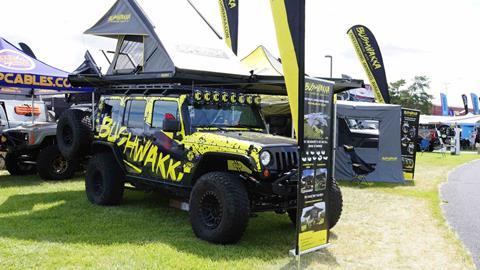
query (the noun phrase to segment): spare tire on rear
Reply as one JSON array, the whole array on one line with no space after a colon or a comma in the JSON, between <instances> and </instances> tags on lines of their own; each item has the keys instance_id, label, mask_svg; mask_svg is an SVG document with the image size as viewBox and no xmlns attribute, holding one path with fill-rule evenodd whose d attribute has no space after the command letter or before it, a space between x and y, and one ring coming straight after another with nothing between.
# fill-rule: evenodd
<instances>
[{"instance_id":1,"label":"spare tire on rear","mask_svg":"<svg viewBox=\"0 0 480 270\"><path fill-rule=\"evenodd\" d=\"M57 124L57 135L56 133L58 148L63 156L68 159L74 159L88 154L90 150L90 147L93 137L91 118L91 113L75 109L67 110L61 115Z\"/></svg>"}]
</instances>

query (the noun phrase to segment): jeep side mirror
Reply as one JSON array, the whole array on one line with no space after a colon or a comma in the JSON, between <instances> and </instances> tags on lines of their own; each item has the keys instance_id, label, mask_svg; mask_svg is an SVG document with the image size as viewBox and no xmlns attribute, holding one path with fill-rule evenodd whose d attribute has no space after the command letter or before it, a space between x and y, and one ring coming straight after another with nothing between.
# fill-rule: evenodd
<instances>
[{"instance_id":1,"label":"jeep side mirror","mask_svg":"<svg viewBox=\"0 0 480 270\"><path fill-rule=\"evenodd\" d=\"M163 131L166 132L179 132L181 129L180 121L175 119L171 119L166 118L163 122Z\"/></svg>"}]
</instances>

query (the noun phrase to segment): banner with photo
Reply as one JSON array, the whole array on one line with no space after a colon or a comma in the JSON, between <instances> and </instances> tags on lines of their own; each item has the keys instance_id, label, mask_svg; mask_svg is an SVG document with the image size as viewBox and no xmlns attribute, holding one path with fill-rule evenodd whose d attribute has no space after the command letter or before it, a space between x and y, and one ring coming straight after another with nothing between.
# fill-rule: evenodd
<instances>
[{"instance_id":1,"label":"banner with photo","mask_svg":"<svg viewBox=\"0 0 480 270\"><path fill-rule=\"evenodd\" d=\"M372 32L366 27L362 25L355 25L348 30L348 34L354 46L356 53L360 60L370 82L377 102L382 103L390 103L390 97L383 59L377 42Z\"/></svg>"},{"instance_id":2,"label":"banner with photo","mask_svg":"<svg viewBox=\"0 0 480 270\"><path fill-rule=\"evenodd\" d=\"M305 77L304 67L305 17L305 0L292 1L286 0L270 0L282 65L292 118L300 150L299 178L297 190L296 243L294 253L298 255L314 251L326 246L328 242L328 222L326 213L327 199L327 192L331 185L332 173L332 165L331 161L333 144L332 139L333 83L328 81Z\"/></svg>"},{"instance_id":3,"label":"banner with photo","mask_svg":"<svg viewBox=\"0 0 480 270\"><path fill-rule=\"evenodd\" d=\"M420 111L411 109L402 108L401 119L401 146L402 164L404 176L404 180L414 180L415 165L416 161L417 141L419 124L420 115Z\"/></svg>"},{"instance_id":4,"label":"banner with photo","mask_svg":"<svg viewBox=\"0 0 480 270\"><path fill-rule=\"evenodd\" d=\"M299 132L299 136L302 140L300 151L300 165L299 169L300 179L297 194L297 230L298 234L297 243L297 254L307 253L318 249L327 244L329 239L328 222L326 211L327 207L327 192L332 182L332 167L333 127L332 123L333 111L333 82L309 78L305 78L304 102L300 105L300 114L303 119L303 134Z\"/></svg>"}]
</instances>

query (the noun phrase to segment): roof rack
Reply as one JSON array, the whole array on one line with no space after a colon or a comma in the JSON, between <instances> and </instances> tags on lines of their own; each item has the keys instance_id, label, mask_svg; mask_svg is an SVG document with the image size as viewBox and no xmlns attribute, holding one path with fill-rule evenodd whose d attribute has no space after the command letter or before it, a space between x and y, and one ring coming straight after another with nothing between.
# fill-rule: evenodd
<instances>
[{"instance_id":1,"label":"roof rack","mask_svg":"<svg viewBox=\"0 0 480 270\"><path fill-rule=\"evenodd\" d=\"M125 95L137 94L148 95L158 95L181 94L188 94L198 90L203 91L213 91L230 92L234 91L240 93L248 92L243 89L231 88L225 88L222 86L206 86L184 85L177 83L173 83L169 84L121 84L105 86L100 89L102 93L122 93Z\"/></svg>"}]
</instances>

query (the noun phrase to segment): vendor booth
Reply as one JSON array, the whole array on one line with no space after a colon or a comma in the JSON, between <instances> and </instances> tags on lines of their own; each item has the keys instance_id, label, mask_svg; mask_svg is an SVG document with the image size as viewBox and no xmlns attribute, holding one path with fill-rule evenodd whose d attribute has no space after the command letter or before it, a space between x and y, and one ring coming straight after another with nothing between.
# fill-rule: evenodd
<instances>
[{"instance_id":1,"label":"vendor booth","mask_svg":"<svg viewBox=\"0 0 480 270\"><path fill-rule=\"evenodd\" d=\"M346 101L337 101L337 133L335 152L335 179L340 180L352 180L356 175L352 168L352 163L349 154L345 152L343 145L353 146L356 154L367 163L373 165L374 171L365 176L365 180L375 182L389 182L404 183L402 170L400 130L401 107L396 105ZM275 134L287 136L291 130L288 126L290 110L287 98L276 96L264 96L262 100L262 111L269 124L269 131Z\"/></svg>"},{"instance_id":2,"label":"vendor booth","mask_svg":"<svg viewBox=\"0 0 480 270\"><path fill-rule=\"evenodd\" d=\"M339 180L351 180L355 175L350 162L350 157L345 151L342 145L349 145L353 146L357 155L363 159L366 163L374 165L374 171L365 176L366 181L379 182L393 182L404 183L402 168L400 140L400 127L401 107L397 105L343 101L338 101L337 106L337 118L338 124L337 141L335 161L335 178Z\"/></svg>"}]
</instances>

